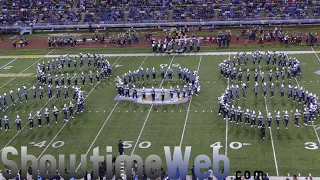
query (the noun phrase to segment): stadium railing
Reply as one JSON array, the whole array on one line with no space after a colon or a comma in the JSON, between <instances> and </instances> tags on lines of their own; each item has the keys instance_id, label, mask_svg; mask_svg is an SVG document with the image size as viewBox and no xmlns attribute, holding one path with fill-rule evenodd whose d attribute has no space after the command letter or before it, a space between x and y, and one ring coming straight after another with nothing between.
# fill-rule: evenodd
<instances>
[{"instance_id":1,"label":"stadium railing","mask_svg":"<svg viewBox=\"0 0 320 180\"><path fill-rule=\"evenodd\" d=\"M255 25L276 25L283 24L281 25L298 24L320 24L320 19L291 19L281 20L283 19L277 20L251 20L253 19L247 20L236 20L232 20L224 21L213 21L181 22L172 22L150 23L130 23L108 24L85 24L63 25L36 25L32 26L33 30L50 30L73 29L78 29L101 28L139 28L160 27L165 27L188 26L232 26ZM2 26L0 29L5 30L19 30L23 27L31 27L26 25L24 26Z\"/></svg>"}]
</instances>

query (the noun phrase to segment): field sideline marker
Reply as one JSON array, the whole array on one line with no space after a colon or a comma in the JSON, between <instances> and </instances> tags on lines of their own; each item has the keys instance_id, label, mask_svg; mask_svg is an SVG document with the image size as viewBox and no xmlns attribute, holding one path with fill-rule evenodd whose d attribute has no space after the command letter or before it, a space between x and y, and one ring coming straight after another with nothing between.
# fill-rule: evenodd
<instances>
[{"instance_id":1,"label":"field sideline marker","mask_svg":"<svg viewBox=\"0 0 320 180\"><path fill-rule=\"evenodd\" d=\"M181 148L183 140L186 127L188 119L190 109L192 100L192 96L191 96L188 107L187 111L184 125L183 130L181 137L180 146ZM199 73L200 65L202 60L202 56L201 54L197 70L197 74L196 74L198 77ZM203 111L204 113L204 110Z\"/></svg>"},{"instance_id":2,"label":"field sideline marker","mask_svg":"<svg viewBox=\"0 0 320 180\"><path fill-rule=\"evenodd\" d=\"M0 115L1 115L7 111L7 109L9 109L17 100L18 102L18 98L16 99L15 99L14 103L12 103L7 107L5 111L1 112ZM15 75L15 77L8 81L7 83L0 87L0 89L11 81L15 79L16 77ZM28 89L28 91L34 86L38 84L38 82L34 84ZM24 125L21 130L25 127ZM32 65L28 67L29 69ZM0 151L1 152L2 152L2 148ZM25 68L24 72L26 70ZM52 71L51 69L50 73ZM21 85L24 86L24 84ZM23 72L19 73L20 74ZM40 61L39 59L38 61ZM11 83L10 85L12 85Z\"/></svg>"},{"instance_id":3,"label":"field sideline marker","mask_svg":"<svg viewBox=\"0 0 320 180\"><path fill-rule=\"evenodd\" d=\"M19 58L15 58L9 62L1 67L0 68L1 71L3 69L13 62Z\"/></svg>"},{"instance_id":4,"label":"field sideline marker","mask_svg":"<svg viewBox=\"0 0 320 180\"><path fill-rule=\"evenodd\" d=\"M146 123L148 119L150 114L153 107L153 104L152 104L149 110L146 118L140 132L135 144L131 153L131 155L133 154L138 143L138 141L139 141L144 129ZM168 70L170 67L175 57L176 56L173 56L169 65L168 64L168 69L166 70ZM160 89L164 81L164 79L163 79L159 87ZM164 76L168 75L167 74L167 71L166 72Z\"/></svg>"},{"instance_id":5,"label":"field sideline marker","mask_svg":"<svg viewBox=\"0 0 320 180\"><path fill-rule=\"evenodd\" d=\"M320 63L320 59L317 54L313 47L311 45L311 48L313 52L317 58Z\"/></svg>"},{"instance_id":6,"label":"field sideline marker","mask_svg":"<svg viewBox=\"0 0 320 180\"><path fill-rule=\"evenodd\" d=\"M94 144L97 139L101 133L104 127L110 118L118 104L120 100L118 100L111 111L107 118L104 122L102 126L98 132L96 136L89 147L85 155L87 156ZM147 56L146 56L142 63L140 65L138 69L140 69L146 60L147 58ZM80 162L76 170L77 172L80 167L81 165L81 162Z\"/></svg>"},{"instance_id":7,"label":"field sideline marker","mask_svg":"<svg viewBox=\"0 0 320 180\"><path fill-rule=\"evenodd\" d=\"M41 58L40 58L35 62L18 74L21 74L25 72L26 71L35 64L37 63L48 55L56 49L54 49L52 50L45 55ZM2 88L12 81L16 78L16 76L11 79L6 83L1 86L0 89Z\"/></svg>"}]
</instances>

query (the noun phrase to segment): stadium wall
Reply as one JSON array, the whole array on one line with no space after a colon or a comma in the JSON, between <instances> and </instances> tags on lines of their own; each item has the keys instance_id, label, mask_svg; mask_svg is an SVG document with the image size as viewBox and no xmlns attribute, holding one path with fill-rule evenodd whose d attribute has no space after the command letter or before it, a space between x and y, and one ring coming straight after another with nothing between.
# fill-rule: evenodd
<instances>
[{"instance_id":1,"label":"stadium wall","mask_svg":"<svg viewBox=\"0 0 320 180\"><path fill-rule=\"evenodd\" d=\"M123 24L125 23L117 24L86 24L64 25L49 25L51 24L36 25L31 27L34 30L52 30L79 29L102 28L141 28L164 27L188 26L235 26L258 25L271 25L269 26L276 25L305 25L320 24L320 19L296 19L292 20L262 20L240 21L211 21L203 22L205 21L199 22L170 22L148 23L129 23ZM0 28L0 30L21 30L26 27L30 27L31 26L5 26Z\"/></svg>"}]
</instances>

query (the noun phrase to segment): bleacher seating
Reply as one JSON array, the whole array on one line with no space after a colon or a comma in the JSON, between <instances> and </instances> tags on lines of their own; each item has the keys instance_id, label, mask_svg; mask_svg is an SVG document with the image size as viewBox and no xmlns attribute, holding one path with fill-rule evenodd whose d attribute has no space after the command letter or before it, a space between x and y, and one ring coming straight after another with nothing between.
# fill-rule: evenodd
<instances>
[{"instance_id":1,"label":"bleacher seating","mask_svg":"<svg viewBox=\"0 0 320 180\"><path fill-rule=\"evenodd\" d=\"M319 18L320 16L320 1L318 0L313 2L315 3L312 5L314 14L313 14L315 18Z\"/></svg>"},{"instance_id":2,"label":"bleacher seating","mask_svg":"<svg viewBox=\"0 0 320 180\"><path fill-rule=\"evenodd\" d=\"M211 4L205 4L207 5L197 6L193 5L181 6L176 6L173 11L173 19L176 21L189 21L198 20L196 21L203 20L210 20L214 18L214 6Z\"/></svg>"},{"instance_id":3,"label":"bleacher seating","mask_svg":"<svg viewBox=\"0 0 320 180\"><path fill-rule=\"evenodd\" d=\"M299 19L306 18L306 17L308 13L308 9L309 3L308 5L307 1L290 1L290 0L286 2L277 0L278 1L272 0L267 0L266 7L265 5L266 13L266 17L276 19Z\"/></svg>"},{"instance_id":4,"label":"bleacher seating","mask_svg":"<svg viewBox=\"0 0 320 180\"><path fill-rule=\"evenodd\" d=\"M102 1L92 0L0 0L2 4L2 10L0 16L0 24L8 25L21 24L34 24L41 23L66 24L79 23L82 17L82 13L85 13L83 22L88 23L123 23L126 17L128 22L132 23L139 22L167 22L172 10L172 17L173 21L197 21L220 20L238 20L261 19L299 19L315 17L316 18L320 17L320 0L227 0L148 0L144 1L138 0L106 0ZM125 12L128 12L128 16L125 17ZM265 10L263 14L261 10Z\"/></svg>"},{"instance_id":5,"label":"bleacher seating","mask_svg":"<svg viewBox=\"0 0 320 180\"><path fill-rule=\"evenodd\" d=\"M123 22L124 12L124 10L123 9L113 8L98 8L96 9L90 9L86 11L84 22L89 23L114 23Z\"/></svg>"},{"instance_id":6,"label":"bleacher seating","mask_svg":"<svg viewBox=\"0 0 320 180\"><path fill-rule=\"evenodd\" d=\"M130 22L141 22L143 21L148 22L157 21L161 21L163 22L168 20L168 17L169 7L155 6L154 7L150 7L138 8L139 7L129 9L128 20Z\"/></svg>"},{"instance_id":7,"label":"bleacher seating","mask_svg":"<svg viewBox=\"0 0 320 180\"><path fill-rule=\"evenodd\" d=\"M81 14L75 10L67 10L61 11L57 10L55 11L49 10L41 12L43 15L41 21L40 19L40 23L51 23L55 24L59 23L60 24L70 24L74 22L80 22L81 18Z\"/></svg>"},{"instance_id":8,"label":"bleacher seating","mask_svg":"<svg viewBox=\"0 0 320 180\"><path fill-rule=\"evenodd\" d=\"M18 9L16 10L3 10L0 16L0 24L9 25L13 25L30 24L34 24L36 23L38 19L38 15L36 11L24 9Z\"/></svg>"}]
</instances>

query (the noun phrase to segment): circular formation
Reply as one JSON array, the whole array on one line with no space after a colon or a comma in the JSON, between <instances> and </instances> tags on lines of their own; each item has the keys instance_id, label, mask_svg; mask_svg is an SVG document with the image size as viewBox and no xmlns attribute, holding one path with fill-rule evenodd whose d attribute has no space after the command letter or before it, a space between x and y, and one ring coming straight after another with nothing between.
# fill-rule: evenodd
<instances>
[{"instance_id":1,"label":"circular formation","mask_svg":"<svg viewBox=\"0 0 320 180\"><path fill-rule=\"evenodd\" d=\"M288 57L286 54L282 53L277 54L276 52L270 53L268 51L264 53L265 59L265 65L264 69L270 69L268 73L268 80L265 80L265 76L261 66L262 64L263 54L258 51L251 53L252 57L252 64L249 64L249 59L246 53L240 54L239 52L232 60L228 59L220 63L221 76L227 79L228 83L227 87L223 94L219 98L219 115L223 115L224 120L238 124L243 122L242 117L245 119L244 123L250 125L252 127L265 128L265 121L262 113L264 110L259 109L255 110L233 105L240 101L242 90L242 99L247 100L247 91L256 96L249 100L256 102L259 95L259 89L262 89L267 116L266 116L268 128L272 128L273 117L276 121L277 128L279 129L281 119L284 120L285 127L287 130L290 117L290 113L294 113L294 121L295 127L299 127L300 116L303 115L303 124L307 126L310 123L314 124L317 115L320 115L317 95L310 92L303 87L299 85L297 78L301 75L301 64L297 58ZM267 102L267 96L271 99L275 97L285 98L286 94L288 99L301 105L295 111L279 110L275 110L276 115L272 116L272 112L268 109ZM248 66L253 66L254 72L254 80L251 84L251 70ZM243 74L245 72L246 79L242 79ZM297 84L292 86L291 81L295 82ZM265 138L264 132L262 129L262 137ZM274 93L277 91L280 92L278 96ZM242 68L248 68L243 72ZM230 81L236 85L230 85ZM285 85L287 80L288 85ZM256 125L256 119L258 122Z\"/></svg>"},{"instance_id":2,"label":"circular formation","mask_svg":"<svg viewBox=\"0 0 320 180\"><path fill-rule=\"evenodd\" d=\"M86 87L87 83L87 78L89 78L89 84L92 89L96 86L103 80L111 76L112 66L109 62L103 55L89 54L86 55L87 65L85 65L84 56L81 52L78 56L72 57L68 55L62 55L51 61L42 62L42 64L38 63L36 68L37 76L37 82L28 89L24 84L22 88L17 88L15 92L12 90L9 91L9 95L11 100L11 104L9 104L9 99L6 92L0 95L0 108L2 112L0 115L0 128L3 129L2 120L4 121L4 128L6 131L10 130L10 122L8 116L4 114L9 107L18 105L30 101L30 94L33 101L43 101L47 93L48 100L46 104L47 104L54 98L68 100L69 102L64 104L60 107L56 106L45 108L43 113L40 111L44 108L39 109L36 113L30 112L28 118L28 122L30 129L34 129L34 118L38 119L38 127L42 128L42 119L45 117L47 127L49 126L52 114L56 125L59 121L59 111L63 112L64 122L74 118L74 113L80 113L84 112L84 102L86 98L85 95L89 93L84 91L83 92L82 87ZM18 114L15 121L19 132L22 128L22 124L21 119ZM88 74L84 73L86 72L86 68L90 70ZM67 72L77 71L72 74ZM81 83L77 82L80 77ZM97 71L94 75L93 71ZM94 86L94 78L96 80ZM59 76L58 73L62 73Z\"/></svg>"},{"instance_id":3,"label":"circular formation","mask_svg":"<svg viewBox=\"0 0 320 180\"><path fill-rule=\"evenodd\" d=\"M143 85L150 85L152 80L152 84L156 85L158 76L157 75L157 70L153 67L151 71L147 68L143 68L141 67L137 70L129 71L122 76L122 80L118 75L116 79L117 83L118 96L116 96L115 100L119 100L132 101L136 103L145 104L152 104L156 105L167 104L178 104L187 102L193 94L198 95L200 91L199 77L197 71L193 71L193 72L186 68L179 67L176 72L177 72L177 77L176 81L173 76L174 72L173 67L178 67L180 64L160 64L160 75L161 81L158 88L153 87L147 88ZM184 84L184 85L181 91L179 84L174 89L173 84L177 83ZM170 84L170 88L166 89L164 85L165 80ZM136 86L142 86L142 88L136 88ZM167 67L167 70L163 69Z\"/></svg>"}]
</instances>

